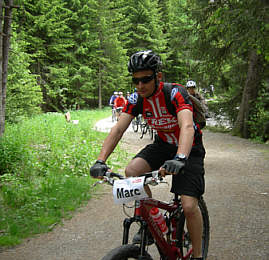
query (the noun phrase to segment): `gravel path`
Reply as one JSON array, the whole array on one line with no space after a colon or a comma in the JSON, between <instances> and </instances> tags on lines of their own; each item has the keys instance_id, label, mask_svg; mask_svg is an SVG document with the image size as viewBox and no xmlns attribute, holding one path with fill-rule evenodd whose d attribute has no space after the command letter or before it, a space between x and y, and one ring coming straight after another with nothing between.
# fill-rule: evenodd
<instances>
[{"instance_id":1,"label":"gravel path","mask_svg":"<svg viewBox=\"0 0 269 260\"><path fill-rule=\"evenodd\" d=\"M206 174L206 192L204 196L209 210L211 225L211 236L208 260L237 260L241 259L248 260L269 260L269 145L255 144L247 140L231 136L227 134L215 133L204 131L204 141L207 153L205 162ZM0 253L0 260L99 260L111 249L121 244L123 212L121 206L114 205L111 192L111 187L106 186L99 190L86 206L77 211L73 218L64 222L49 233L36 236L26 240L20 245L14 248L6 250ZM122 146L134 153L150 141L148 136L139 140L139 135L128 130L123 137ZM171 197L168 186L164 184L153 188L153 196L168 201ZM154 259L158 259L155 252L154 245L151 250ZM98 124L105 126L110 123L109 119ZM131 233L135 232L134 228Z\"/></svg>"}]
</instances>

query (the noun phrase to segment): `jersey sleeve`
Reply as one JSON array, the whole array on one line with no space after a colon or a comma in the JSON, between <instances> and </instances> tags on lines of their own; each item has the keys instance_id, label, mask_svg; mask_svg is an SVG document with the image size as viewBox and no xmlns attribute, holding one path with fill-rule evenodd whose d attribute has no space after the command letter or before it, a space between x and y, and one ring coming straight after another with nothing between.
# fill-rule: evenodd
<instances>
[{"instance_id":1,"label":"jersey sleeve","mask_svg":"<svg viewBox=\"0 0 269 260\"><path fill-rule=\"evenodd\" d=\"M171 90L171 101L176 110L176 113L185 109L187 109L193 112L193 107L191 102L187 91L183 86L179 85Z\"/></svg>"}]
</instances>

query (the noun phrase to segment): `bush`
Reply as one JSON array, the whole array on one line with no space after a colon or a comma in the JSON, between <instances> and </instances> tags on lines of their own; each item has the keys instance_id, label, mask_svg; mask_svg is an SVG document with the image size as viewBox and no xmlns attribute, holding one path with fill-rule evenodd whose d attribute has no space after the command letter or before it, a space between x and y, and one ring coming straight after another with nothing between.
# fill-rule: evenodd
<instances>
[{"instance_id":1,"label":"bush","mask_svg":"<svg viewBox=\"0 0 269 260\"><path fill-rule=\"evenodd\" d=\"M258 96L257 101L253 107L251 111L251 117L249 121L248 121L250 128L250 134L251 138L262 142L266 142L269 138L269 90L268 86L266 90L266 88L261 89Z\"/></svg>"}]
</instances>

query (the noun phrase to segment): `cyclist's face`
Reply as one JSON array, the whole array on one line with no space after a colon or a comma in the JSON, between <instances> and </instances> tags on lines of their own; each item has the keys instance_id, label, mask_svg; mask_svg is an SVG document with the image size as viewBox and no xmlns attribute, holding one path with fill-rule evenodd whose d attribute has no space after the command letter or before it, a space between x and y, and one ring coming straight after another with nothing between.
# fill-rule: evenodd
<instances>
[{"instance_id":1,"label":"cyclist's face","mask_svg":"<svg viewBox=\"0 0 269 260\"><path fill-rule=\"evenodd\" d=\"M189 94L194 95L195 93L195 88L187 88L187 89L189 93Z\"/></svg>"},{"instance_id":2,"label":"cyclist's face","mask_svg":"<svg viewBox=\"0 0 269 260\"><path fill-rule=\"evenodd\" d=\"M152 95L155 89L155 80L153 76L153 73L155 73L151 70L147 70L143 71L140 71L133 73L133 81L136 87L137 91L138 94L142 97L148 97ZM161 78L161 74L160 71L157 75L158 80L162 79Z\"/></svg>"}]
</instances>

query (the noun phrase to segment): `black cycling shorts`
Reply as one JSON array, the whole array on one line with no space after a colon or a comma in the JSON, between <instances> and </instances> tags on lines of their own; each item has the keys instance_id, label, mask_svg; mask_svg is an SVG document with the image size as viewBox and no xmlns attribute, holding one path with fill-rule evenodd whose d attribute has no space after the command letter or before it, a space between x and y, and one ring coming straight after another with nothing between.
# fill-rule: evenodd
<instances>
[{"instance_id":1,"label":"black cycling shorts","mask_svg":"<svg viewBox=\"0 0 269 260\"><path fill-rule=\"evenodd\" d=\"M181 195L186 195L198 198L204 193L205 188L204 173L204 164L205 150L202 144L198 144L200 145L194 146L189 156L184 169L184 173L173 176L172 183L171 192ZM153 144L149 144L138 153L135 157L139 157L145 159L149 164L153 170L157 170L163 165L165 161L173 159L177 151L177 146L163 142L157 138L157 139Z\"/></svg>"}]
</instances>

